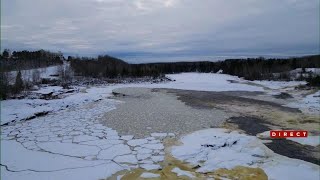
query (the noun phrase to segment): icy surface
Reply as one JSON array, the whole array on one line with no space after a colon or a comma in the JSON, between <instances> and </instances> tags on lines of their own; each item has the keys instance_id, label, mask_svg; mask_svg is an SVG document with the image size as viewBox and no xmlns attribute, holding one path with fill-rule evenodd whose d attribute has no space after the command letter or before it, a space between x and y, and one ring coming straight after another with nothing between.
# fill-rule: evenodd
<instances>
[{"instance_id":1,"label":"icy surface","mask_svg":"<svg viewBox=\"0 0 320 180\"><path fill-rule=\"evenodd\" d=\"M145 164L141 164L140 167L144 169L149 171L150 170L156 170L161 168L162 167L158 164L147 163Z\"/></svg>"},{"instance_id":2,"label":"icy surface","mask_svg":"<svg viewBox=\"0 0 320 180\"><path fill-rule=\"evenodd\" d=\"M256 80L251 82L253 82L253 83L261 85L270 89L273 89L274 90L286 88L293 87L301 85L304 85L308 83L305 81L265 81L267 80L260 81Z\"/></svg>"},{"instance_id":3,"label":"icy surface","mask_svg":"<svg viewBox=\"0 0 320 180\"><path fill-rule=\"evenodd\" d=\"M320 143L320 136L307 136L309 137L301 138L286 138L292 141L298 142L299 143L303 145L318 146Z\"/></svg>"},{"instance_id":4,"label":"icy surface","mask_svg":"<svg viewBox=\"0 0 320 180\"><path fill-rule=\"evenodd\" d=\"M224 129L209 129L195 132L189 135L185 136L181 139L183 146L176 146L172 148L172 155L179 159L193 164L198 166L198 162L205 161L198 170L200 172L206 172L216 170L220 168L226 168L228 169L233 168L239 164L244 165L248 165L259 162L261 159L254 155L264 156L265 152L257 148L259 141L255 140L257 138L250 136L243 135L235 132L231 133L226 133Z\"/></svg>"},{"instance_id":5,"label":"icy surface","mask_svg":"<svg viewBox=\"0 0 320 180\"><path fill-rule=\"evenodd\" d=\"M1 179L25 180L50 179L104 179L121 170L137 167L143 168L147 170L160 169L159 163L164 160L164 151L163 138L176 136L171 133L154 133L143 139L135 139L132 135L120 136L116 130L107 127L99 123L100 119L109 111L114 109L116 104L122 103L108 98L111 94L113 89L123 87L131 87L168 88L211 91L263 91L263 88L246 84L245 80L230 75L206 73L181 73L167 76L176 81L160 84L152 84L148 83L138 84L123 84L90 88L82 87L76 87L70 92L57 86L43 87L33 93L42 95L51 93L58 95L57 99L46 100L42 99L16 99L1 101L1 150ZM251 166L258 166L257 162L264 160L264 155L269 152L261 143L254 138L236 133L227 133L219 129L214 131L210 130L199 132L184 137L183 146L174 147L172 152L176 158L195 164L204 161L203 166L198 170L203 172L219 168L230 168L240 164ZM308 172L308 177L314 177L314 167L307 164L303 166L297 166L300 162L294 163L288 160L294 168ZM314 100L318 97L312 96L307 96L308 102L318 103ZM273 167L267 165L263 167L271 172ZM285 162L278 160L279 168Z\"/></svg>"},{"instance_id":6,"label":"icy surface","mask_svg":"<svg viewBox=\"0 0 320 180\"><path fill-rule=\"evenodd\" d=\"M158 174L151 173L145 172L143 173L142 173L140 177L145 178L156 178L161 176Z\"/></svg>"},{"instance_id":7,"label":"icy surface","mask_svg":"<svg viewBox=\"0 0 320 180\"><path fill-rule=\"evenodd\" d=\"M127 143L131 146L136 146L140 145L145 144L149 141L145 139L132 139L134 140L129 140Z\"/></svg>"},{"instance_id":8,"label":"icy surface","mask_svg":"<svg viewBox=\"0 0 320 180\"><path fill-rule=\"evenodd\" d=\"M1 102L1 124L28 119L33 117L40 113L47 112L55 112L83 104L101 100L112 95L112 90L117 88L126 87L136 87L159 88L167 88L191 90L214 91L265 91L262 87L246 84L249 82L238 77L224 74L204 73L182 73L178 74L170 74L166 76L175 81L158 84L143 83L110 85L110 86L88 88L82 87L77 87L75 92L69 93L64 93L69 90L62 90L61 87L54 86L50 87L43 87L33 93L46 94L51 92L63 96L59 99L46 100L42 99L36 99L6 100ZM271 84L271 88L274 87L278 88L281 87L297 85L304 82L280 82L268 81L267 83L259 82L265 85ZM308 96L304 101L305 104L316 109L319 105L317 98L311 97ZM254 83L259 83L258 81L254 81Z\"/></svg>"},{"instance_id":9,"label":"icy surface","mask_svg":"<svg viewBox=\"0 0 320 180\"><path fill-rule=\"evenodd\" d=\"M24 179L22 180L63 179L104 179L121 170L128 169L132 167L139 167L149 169L160 169L159 163L164 159L158 155L163 151L164 147L161 140L156 140L151 136L144 139L134 139L131 135L119 137L117 131L98 123L105 113L115 108L115 105L120 102L111 99L107 99L110 93L109 89L94 88L96 93L90 90L86 91L93 96L89 101L81 101L81 96L77 96L81 102L76 105L57 111L53 111L47 115L30 120L13 123L9 125L1 126L1 161L2 167L1 179L15 180ZM102 99L98 101L94 101L97 96ZM141 145L150 146L150 148L146 148ZM100 97L104 92L108 93ZM142 161L138 161L137 157L139 157ZM157 148L157 152L152 150ZM13 108L9 106L8 109Z\"/></svg>"},{"instance_id":10,"label":"icy surface","mask_svg":"<svg viewBox=\"0 0 320 180\"><path fill-rule=\"evenodd\" d=\"M287 106L295 108L298 108L303 111L306 112L314 114L319 115L320 111L320 90L312 94L306 96L306 97L299 99L297 99L299 100L288 104Z\"/></svg>"},{"instance_id":11,"label":"icy surface","mask_svg":"<svg viewBox=\"0 0 320 180\"><path fill-rule=\"evenodd\" d=\"M178 177L179 176L186 176L190 178L195 178L195 176L189 172L187 171L181 170L180 168L176 167L172 169L172 172L176 173Z\"/></svg>"},{"instance_id":12,"label":"icy surface","mask_svg":"<svg viewBox=\"0 0 320 180\"><path fill-rule=\"evenodd\" d=\"M55 112L66 109L71 107L75 107L83 104L92 102L100 100L111 95L111 88L89 88L86 93L79 92L71 93L60 99L44 100L46 99L13 99L9 100L1 101L1 124L3 124L14 121L18 121L27 119L37 115L37 114L45 112ZM41 93L45 93L51 91L58 92L59 87L54 86L52 87L46 87L35 92Z\"/></svg>"},{"instance_id":13,"label":"icy surface","mask_svg":"<svg viewBox=\"0 0 320 180\"><path fill-rule=\"evenodd\" d=\"M248 84L233 83L230 81L244 82L248 82L244 80L235 76L228 75L224 74L204 73L181 73L179 74L171 74L166 76L169 77L169 78L175 80L175 81L164 84L158 85L158 86L166 88L183 89L190 90L213 91L263 91L263 88L255 86L247 85Z\"/></svg>"},{"instance_id":14,"label":"icy surface","mask_svg":"<svg viewBox=\"0 0 320 180\"><path fill-rule=\"evenodd\" d=\"M167 135L167 133L151 133L151 136L154 137L166 137Z\"/></svg>"},{"instance_id":15,"label":"icy surface","mask_svg":"<svg viewBox=\"0 0 320 180\"><path fill-rule=\"evenodd\" d=\"M181 138L182 145L173 147L171 152L173 156L180 160L188 162L194 165L198 165L201 167L196 171L201 172L208 172L222 168L231 169L237 166L258 167L263 169L267 174L269 179L318 179L320 167L316 165L303 161L289 158L275 154L265 146L255 137L245 135L223 129L206 129L208 130L203 130L192 133Z\"/></svg>"}]
</instances>

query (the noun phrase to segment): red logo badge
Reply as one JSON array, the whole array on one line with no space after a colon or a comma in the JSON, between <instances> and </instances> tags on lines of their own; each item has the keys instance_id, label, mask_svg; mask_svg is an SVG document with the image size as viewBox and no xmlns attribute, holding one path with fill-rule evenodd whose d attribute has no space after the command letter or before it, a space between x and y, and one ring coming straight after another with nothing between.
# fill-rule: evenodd
<instances>
[{"instance_id":1,"label":"red logo badge","mask_svg":"<svg viewBox=\"0 0 320 180\"><path fill-rule=\"evenodd\" d=\"M308 136L308 131L300 130L271 130L270 133L270 137L273 138L303 138Z\"/></svg>"}]
</instances>

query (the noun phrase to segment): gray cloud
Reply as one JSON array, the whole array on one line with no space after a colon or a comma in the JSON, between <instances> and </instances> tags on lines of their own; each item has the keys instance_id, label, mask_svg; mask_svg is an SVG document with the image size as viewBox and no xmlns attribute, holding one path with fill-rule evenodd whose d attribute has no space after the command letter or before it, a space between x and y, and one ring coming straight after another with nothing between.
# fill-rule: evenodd
<instances>
[{"instance_id":1,"label":"gray cloud","mask_svg":"<svg viewBox=\"0 0 320 180\"><path fill-rule=\"evenodd\" d=\"M68 54L89 55L95 55L103 53L107 53L119 55L125 58L140 59L146 58L142 54L157 55L163 59L175 56L189 56L195 58L200 57L227 56L235 53L244 55L257 54L265 55L282 54L290 55L315 53L319 53L319 0L231 0L227 1L221 0L204 0L200 1L188 0L60 0L2 0L2 19L1 30L2 48L21 49L39 49L60 50ZM130 56L123 56L123 54L130 54Z\"/></svg>"}]
</instances>

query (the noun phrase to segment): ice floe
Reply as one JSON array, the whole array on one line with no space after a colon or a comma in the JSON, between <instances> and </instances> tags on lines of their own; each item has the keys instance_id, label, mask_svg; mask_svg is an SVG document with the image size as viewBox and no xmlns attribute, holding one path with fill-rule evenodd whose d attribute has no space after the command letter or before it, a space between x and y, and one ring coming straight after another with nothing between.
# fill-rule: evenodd
<instances>
[{"instance_id":1,"label":"ice floe","mask_svg":"<svg viewBox=\"0 0 320 180\"><path fill-rule=\"evenodd\" d=\"M300 160L288 158L274 153L261 143L262 142L256 137L240 134L237 132L224 129L208 129L194 132L181 138L182 145L174 146L171 151L172 155L178 159L189 163L195 166L198 166L197 172L209 172L223 168L231 169L237 166L258 167L264 170L270 179L318 179L320 167L316 165Z\"/></svg>"}]
</instances>

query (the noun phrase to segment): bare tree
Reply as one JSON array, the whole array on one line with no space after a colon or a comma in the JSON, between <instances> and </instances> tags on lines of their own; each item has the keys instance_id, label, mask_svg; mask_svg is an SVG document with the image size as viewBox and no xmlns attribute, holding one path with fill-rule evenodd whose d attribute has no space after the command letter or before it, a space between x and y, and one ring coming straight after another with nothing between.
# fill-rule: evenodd
<instances>
[{"instance_id":1,"label":"bare tree","mask_svg":"<svg viewBox=\"0 0 320 180\"><path fill-rule=\"evenodd\" d=\"M70 84L72 80L73 74L73 73L70 66L67 64L62 65L64 66L59 66L58 68L58 72L61 82L62 86L65 88L67 88Z\"/></svg>"},{"instance_id":2,"label":"bare tree","mask_svg":"<svg viewBox=\"0 0 320 180\"><path fill-rule=\"evenodd\" d=\"M32 80L33 84L35 84L39 83L41 79L40 76L40 71L37 69L36 69L32 71Z\"/></svg>"}]
</instances>

